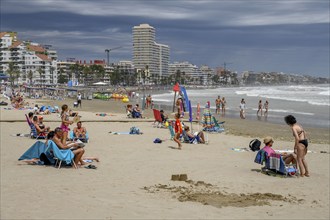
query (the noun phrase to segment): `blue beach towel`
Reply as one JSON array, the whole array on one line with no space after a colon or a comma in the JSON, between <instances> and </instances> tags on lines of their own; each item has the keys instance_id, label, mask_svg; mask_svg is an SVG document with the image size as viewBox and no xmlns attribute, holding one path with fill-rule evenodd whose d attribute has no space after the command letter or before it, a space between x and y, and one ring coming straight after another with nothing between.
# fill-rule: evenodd
<instances>
[{"instance_id":1,"label":"blue beach towel","mask_svg":"<svg viewBox=\"0 0 330 220\"><path fill-rule=\"evenodd\" d=\"M32 145L18 160L30 160L36 158L40 158L40 154L45 152L47 147L43 142L39 141L38 141Z\"/></svg>"},{"instance_id":2,"label":"blue beach towel","mask_svg":"<svg viewBox=\"0 0 330 220\"><path fill-rule=\"evenodd\" d=\"M48 146L46 150L46 152L48 152L52 150L55 157L62 161L64 161L67 163L65 164L70 164L72 161L74 157L74 156L73 152L69 149L64 149L66 150L59 149L55 143L51 140L48 141Z\"/></svg>"}]
</instances>

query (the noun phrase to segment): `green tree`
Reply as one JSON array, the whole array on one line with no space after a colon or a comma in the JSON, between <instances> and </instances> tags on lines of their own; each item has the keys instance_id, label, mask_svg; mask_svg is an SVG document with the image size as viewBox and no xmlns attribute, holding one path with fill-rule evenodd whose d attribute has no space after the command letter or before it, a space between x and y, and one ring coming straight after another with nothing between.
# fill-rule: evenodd
<instances>
[{"instance_id":1,"label":"green tree","mask_svg":"<svg viewBox=\"0 0 330 220\"><path fill-rule=\"evenodd\" d=\"M177 82L181 83L181 71L179 70L177 70L175 74L175 76L174 81Z\"/></svg>"},{"instance_id":2,"label":"green tree","mask_svg":"<svg viewBox=\"0 0 330 220\"><path fill-rule=\"evenodd\" d=\"M215 74L216 75L213 75L211 79L214 84L219 84L219 75Z\"/></svg>"},{"instance_id":3,"label":"green tree","mask_svg":"<svg viewBox=\"0 0 330 220\"><path fill-rule=\"evenodd\" d=\"M76 80L77 78L79 82L80 81L82 76L83 66L82 66L77 63L70 65L70 68L69 66L70 72L69 70L70 74L71 72L70 79L73 75Z\"/></svg>"},{"instance_id":4,"label":"green tree","mask_svg":"<svg viewBox=\"0 0 330 220\"><path fill-rule=\"evenodd\" d=\"M68 81L68 80L64 74L64 70L61 68L59 72L60 72L60 73L58 77L58 83L62 83L61 84L69 82Z\"/></svg>"},{"instance_id":5,"label":"green tree","mask_svg":"<svg viewBox=\"0 0 330 220\"><path fill-rule=\"evenodd\" d=\"M54 78L53 74L55 69L52 65L50 68L51 79L51 83L54 83Z\"/></svg>"},{"instance_id":6,"label":"green tree","mask_svg":"<svg viewBox=\"0 0 330 220\"><path fill-rule=\"evenodd\" d=\"M10 62L8 66L8 68L7 72L9 76L9 80L12 86L14 85L15 80L18 75L19 78L19 72L13 62Z\"/></svg>"},{"instance_id":7,"label":"green tree","mask_svg":"<svg viewBox=\"0 0 330 220\"><path fill-rule=\"evenodd\" d=\"M28 74L27 75L28 80L29 78L30 85L31 85L33 81L32 82L33 78L33 74L32 70L29 70Z\"/></svg>"},{"instance_id":8,"label":"green tree","mask_svg":"<svg viewBox=\"0 0 330 220\"><path fill-rule=\"evenodd\" d=\"M91 72L93 73L93 77L97 79L98 80L103 80L105 75L105 70L103 66L94 64L90 66Z\"/></svg>"},{"instance_id":9,"label":"green tree","mask_svg":"<svg viewBox=\"0 0 330 220\"><path fill-rule=\"evenodd\" d=\"M39 74L39 81L41 85L42 83L42 76L43 78L44 71L40 66L37 71Z\"/></svg>"},{"instance_id":10,"label":"green tree","mask_svg":"<svg viewBox=\"0 0 330 220\"><path fill-rule=\"evenodd\" d=\"M83 78L82 76L84 84L87 85L88 85L91 78L91 75L92 71L90 67L88 66L84 66L82 70Z\"/></svg>"},{"instance_id":11,"label":"green tree","mask_svg":"<svg viewBox=\"0 0 330 220\"><path fill-rule=\"evenodd\" d=\"M110 78L112 85L117 85L121 82L120 81L121 76L119 66L118 66L116 67L115 67L114 71L111 73Z\"/></svg>"}]
</instances>

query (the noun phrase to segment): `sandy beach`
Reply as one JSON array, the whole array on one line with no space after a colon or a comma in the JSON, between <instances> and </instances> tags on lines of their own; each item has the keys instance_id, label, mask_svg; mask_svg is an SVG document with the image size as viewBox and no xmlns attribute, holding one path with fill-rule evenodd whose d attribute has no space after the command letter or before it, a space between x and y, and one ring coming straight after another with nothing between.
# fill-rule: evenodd
<instances>
[{"instance_id":1,"label":"sandy beach","mask_svg":"<svg viewBox=\"0 0 330 220\"><path fill-rule=\"evenodd\" d=\"M288 126L256 121L224 118L226 132L218 134L208 134L209 144L183 144L183 150L176 149L177 144L170 140L170 134L168 129L154 127L152 111L149 109L144 112L146 119L136 120L125 118L124 103L117 101L83 100L83 108L74 109L82 116L82 120L90 135L90 141L85 148L85 156L98 156L101 162L93 162L97 170L81 168L76 170L69 167L58 169L48 166L28 165L17 160L35 141L27 137L12 136L18 133L29 133L29 128L24 115L30 110L7 110L1 107L1 214L0 219L330 219L329 194L330 154L321 152L329 152L329 129L303 127L307 130L311 141L309 148L313 152L306 155L312 177L286 177L267 175L260 172L261 165L254 163L256 152L246 151L236 151L231 148L247 148L250 141L254 138L261 140L270 134L275 140L273 148L277 150L293 149L293 137ZM54 128L60 125L60 119L56 113L44 116L44 123ZM142 135L114 135L108 132L128 131L131 126L138 126L143 133ZM38 100L38 103L49 103L60 106L64 103L72 105L73 100L56 101ZM171 176L186 173L188 181L171 181ZM161 144L153 144L155 137L164 140ZM194 130L198 130L198 123L193 123ZM103 118L96 113L108 113ZM37 100L29 100L31 107Z\"/></svg>"}]
</instances>

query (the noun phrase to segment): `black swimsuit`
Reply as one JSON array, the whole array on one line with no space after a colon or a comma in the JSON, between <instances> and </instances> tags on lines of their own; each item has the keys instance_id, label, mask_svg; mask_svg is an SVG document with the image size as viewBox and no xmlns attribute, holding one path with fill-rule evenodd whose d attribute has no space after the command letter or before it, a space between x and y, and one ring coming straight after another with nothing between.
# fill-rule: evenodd
<instances>
[{"instance_id":1,"label":"black swimsuit","mask_svg":"<svg viewBox=\"0 0 330 220\"><path fill-rule=\"evenodd\" d=\"M300 140L299 143L303 144L307 149L308 145L308 140L306 139L302 140Z\"/></svg>"},{"instance_id":2,"label":"black swimsuit","mask_svg":"<svg viewBox=\"0 0 330 220\"><path fill-rule=\"evenodd\" d=\"M306 139L302 139L304 140L300 140L299 143L303 144L305 147L306 149L308 146L308 140ZM300 132L298 132L298 136L300 136L304 131L304 135L305 137L305 132L302 128Z\"/></svg>"}]
</instances>

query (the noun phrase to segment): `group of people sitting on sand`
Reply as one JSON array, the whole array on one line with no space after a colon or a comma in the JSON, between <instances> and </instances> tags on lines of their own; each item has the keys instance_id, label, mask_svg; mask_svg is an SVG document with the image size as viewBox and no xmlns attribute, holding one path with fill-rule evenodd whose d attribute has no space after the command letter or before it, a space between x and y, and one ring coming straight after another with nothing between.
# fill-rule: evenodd
<instances>
[{"instance_id":1,"label":"group of people sitting on sand","mask_svg":"<svg viewBox=\"0 0 330 220\"><path fill-rule=\"evenodd\" d=\"M98 161L98 158L94 157L84 158L83 157L85 150L81 147L80 143L75 140L86 140L87 136L87 132L86 128L82 126L82 122L77 120L77 126L73 130L73 135L74 139L72 141L68 138L70 129L69 126L75 122L68 117L72 116L79 117L77 112L72 112L68 107L68 105L64 104L60 115L61 117L61 123L60 127L57 127L53 130L50 129L50 127L45 125L43 121L43 116L33 114L35 113L31 111L28 115L28 120L35 126L38 136L46 138L46 146L48 141L48 140L52 140L56 144L59 149L71 149L74 154L74 161L76 165L83 165L86 163L82 160L84 159L94 160Z\"/></svg>"},{"instance_id":2,"label":"group of people sitting on sand","mask_svg":"<svg viewBox=\"0 0 330 220\"><path fill-rule=\"evenodd\" d=\"M142 111L140 109L139 104L136 104L133 108L131 104L128 104L126 108L127 117L132 118L143 118Z\"/></svg>"}]
</instances>

